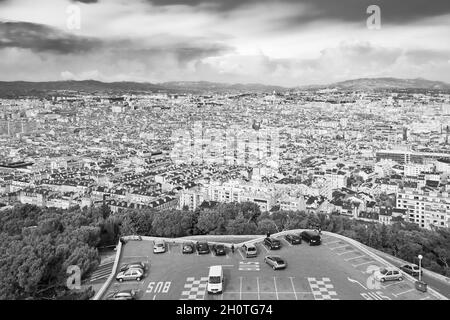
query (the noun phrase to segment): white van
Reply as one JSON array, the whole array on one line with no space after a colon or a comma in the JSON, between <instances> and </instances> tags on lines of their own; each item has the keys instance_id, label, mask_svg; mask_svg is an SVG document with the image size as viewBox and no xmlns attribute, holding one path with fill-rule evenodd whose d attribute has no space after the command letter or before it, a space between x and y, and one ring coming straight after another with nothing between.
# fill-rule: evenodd
<instances>
[{"instance_id":1,"label":"white van","mask_svg":"<svg viewBox=\"0 0 450 320\"><path fill-rule=\"evenodd\" d=\"M217 293L219 294L223 292L223 281L224 283L223 271L222 266L211 266L209 269L209 273L207 287L207 292L210 293Z\"/></svg>"}]
</instances>

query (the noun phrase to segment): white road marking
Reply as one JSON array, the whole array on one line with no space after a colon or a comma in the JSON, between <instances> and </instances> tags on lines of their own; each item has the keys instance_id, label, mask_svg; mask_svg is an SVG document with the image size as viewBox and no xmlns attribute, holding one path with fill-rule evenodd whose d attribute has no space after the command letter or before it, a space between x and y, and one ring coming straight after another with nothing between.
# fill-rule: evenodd
<instances>
[{"instance_id":1,"label":"white road marking","mask_svg":"<svg viewBox=\"0 0 450 320\"><path fill-rule=\"evenodd\" d=\"M242 253L242 250L238 249L238 251L242 259L245 260L245 259Z\"/></svg>"},{"instance_id":2,"label":"white road marking","mask_svg":"<svg viewBox=\"0 0 450 320\"><path fill-rule=\"evenodd\" d=\"M240 278L240 293L239 291L240 295L240 297L239 295L241 301L242 299L242 277L238 277Z\"/></svg>"},{"instance_id":3,"label":"white road marking","mask_svg":"<svg viewBox=\"0 0 450 320\"><path fill-rule=\"evenodd\" d=\"M274 281L275 291L277 299L278 301L279 299L278 292L276 284L276 277L274 277Z\"/></svg>"},{"instance_id":4,"label":"white road marking","mask_svg":"<svg viewBox=\"0 0 450 320\"><path fill-rule=\"evenodd\" d=\"M332 250L343 248L349 246L348 244L344 245L331 248L329 249Z\"/></svg>"},{"instance_id":5,"label":"white road marking","mask_svg":"<svg viewBox=\"0 0 450 320\"><path fill-rule=\"evenodd\" d=\"M334 241L326 242L323 244L327 245L340 242L342 240L336 240Z\"/></svg>"},{"instance_id":6,"label":"white road marking","mask_svg":"<svg viewBox=\"0 0 450 320\"><path fill-rule=\"evenodd\" d=\"M293 246L290 242L283 238L281 239L285 241L283 242L285 242L289 245L287 246Z\"/></svg>"},{"instance_id":7,"label":"white road marking","mask_svg":"<svg viewBox=\"0 0 450 320\"><path fill-rule=\"evenodd\" d=\"M420 300L425 300L430 299L430 296L426 296L428 297L421 298Z\"/></svg>"},{"instance_id":8,"label":"white road marking","mask_svg":"<svg viewBox=\"0 0 450 320\"><path fill-rule=\"evenodd\" d=\"M350 278L348 277L347 276L348 281L359 284L361 286L366 290L368 289L358 281Z\"/></svg>"},{"instance_id":9,"label":"white road marking","mask_svg":"<svg viewBox=\"0 0 450 320\"><path fill-rule=\"evenodd\" d=\"M156 300L156 293L153 298L153 300Z\"/></svg>"},{"instance_id":10,"label":"white road marking","mask_svg":"<svg viewBox=\"0 0 450 320\"><path fill-rule=\"evenodd\" d=\"M341 256L342 255L354 252L356 252L356 250L352 249L354 250L344 251L346 252L337 253L337 255Z\"/></svg>"},{"instance_id":11,"label":"white road marking","mask_svg":"<svg viewBox=\"0 0 450 320\"><path fill-rule=\"evenodd\" d=\"M397 296L410 292L415 290L413 289L408 290L397 294L392 293L394 294L393 295L397 297Z\"/></svg>"},{"instance_id":12,"label":"white road marking","mask_svg":"<svg viewBox=\"0 0 450 320\"><path fill-rule=\"evenodd\" d=\"M296 300L298 300L297 294L296 293L294 284L293 279L293 277L289 277L290 279L293 290L295 297Z\"/></svg>"},{"instance_id":13,"label":"white road marking","mask_svg":"<svg viewBox=\"0 0 450 320\"><path fill-rule=\"evenodd\" d=\"M364 262L359 264L353 265L351 266L355 267L358 267L366 264L373 263L375 262L372 260L370 261Z\"/></svg>"},{"instance_id":14,"label":"white road marking","mask_svg":"<svg viewBox=\"0 0 450 320\"><path fill-rule=\"evenodd\" d=\"M386 285L383 286L382 284L382 287L384 289L397 284L397 282L393 282L393 283Z\"/></svg>"},{"instance_id":15,"label":"white road marking","mask_svg":"<svg viewBox=\"0 0 450 320\"><path fill-rule=\"evenodd\" d=\"M346 259L345 260L345 261L349 261L364 257L365 257L365 255L361 255L359 256L354 257Z\"/></svg>"},{"instance_id":16,"label":"white road marking","mask_svg":"<svg viewBox=\"0 0 450 320\"><path fill-rule=\"evenodd\" d=\"M265 249L268 254L270 251L264 244L263 244L260 245Z\"/></svg>"},{"instance_id":17,"label":"white road marking","mask_svg":"<svg viewBox=\"0 0 450 320\"><path fill-rule=\"evenodd\" d=\"M371 292L368 292L367 294L372 297L376 300L383 300L382 298L375 293Z\"/></svg>"},{"instance_id":18,"label":"white road marking","mask_svg":"<svg viewBox=\"0 0 450 320\"><path fill-rule=\"evenodd\" d=\"M257 284L257 288L258 292L257 291L258 295L258 300L260 300L260 290L259 281L259 277L256 277Z\"/></svg>"}]
</instances>

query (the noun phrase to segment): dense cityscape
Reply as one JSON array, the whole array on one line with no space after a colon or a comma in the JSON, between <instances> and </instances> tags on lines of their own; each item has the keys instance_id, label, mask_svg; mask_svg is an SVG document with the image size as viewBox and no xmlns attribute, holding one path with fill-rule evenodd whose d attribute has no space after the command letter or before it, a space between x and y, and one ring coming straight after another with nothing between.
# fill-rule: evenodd
<instances>
[{"instance_id":1,"label":"dense cityscape","mask_svg":"<svg viewBox=\"0 0 450 320\"><path fill-rule=\"evenodd\" d=\"M450 146L448 142L450 118L450 95L441 93L373 92L341 92L331 89L313 91L225 94L167 94L104 96L73 94L52 96L47 98L1 99L1 137L0 197L3 209L18 203L65 209L107 204L114 213L127 208L188 208L193 211L207 201L210 206L223 202L255 202L263 211L292 210L348 215L356 219L369 219L388 224L397 218L417 224L422 228L450 227L450 204L448 200L450 165Z\"/></svg>"},{"instance_id":2,"label":"dense cityscape","mask_svg":"<svg viewBox=\"0 0 450 320\"><path fill-rule=\"evenodd\" d=\"M450 299L450 6L449 0L424 1L350 0L137 0L0 0L0 300L75 301L145 300L147 304L133 303L133 312L143 306L144 316L168 316L201 318L257 316L262 319L297 316L306 317L306 310L319 314L367 316L369 308L320 308L319 300L386 301L445 301ZM104 307L98 303L103 319L120 308L131 314L120 302ZM395 307L405 317L405 311L431 310L418 304L411 307ZM71 307L64 312L93 316L87 309ZM283 304L277 300L309 301L317 305ZM60 319L66 314L54 312Z\"/></svg>"}]
</instances>

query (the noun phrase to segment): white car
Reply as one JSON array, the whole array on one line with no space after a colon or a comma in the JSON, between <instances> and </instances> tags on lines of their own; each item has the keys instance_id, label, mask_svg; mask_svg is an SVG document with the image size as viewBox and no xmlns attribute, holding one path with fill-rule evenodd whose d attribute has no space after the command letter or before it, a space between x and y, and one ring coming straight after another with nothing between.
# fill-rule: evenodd
<instances>
[{"instance_id":1,"label":"white car","mask_svg":"<svg viewBox=\"0 0 450 320\"><path fill-rule=\"evenodd\" d=\"M133 280L140 281L144 276L144 272L142 269L138 268L131 268L124 271L119 272L116 277L116 281L117 280L120 282L124 281Z\"/></svg>"},{"instance_id":2,"label":"white car","mask_svg":"<svg viewBox=\"0 0 450 320\"><path fill-rule=\"evenodd\" d=\"M396 268L390 267L386 267L388 268L382 268L374 272L374 278L378 281L383 282L387 281L396 280L400 281L403 280L403 276L401 272L401 271Z\"/></svg>"},{"instance_id":3,"label":"white car","mask_svg":"<svg viewBox=\"0 0 450 320\"><path fill-rule=\"evenodd\" d=\"M162 240L155 240L154 243L153 252L156 253L164 253L166 250L166 246L164 241Z\"/></svg>"}]
</instances>

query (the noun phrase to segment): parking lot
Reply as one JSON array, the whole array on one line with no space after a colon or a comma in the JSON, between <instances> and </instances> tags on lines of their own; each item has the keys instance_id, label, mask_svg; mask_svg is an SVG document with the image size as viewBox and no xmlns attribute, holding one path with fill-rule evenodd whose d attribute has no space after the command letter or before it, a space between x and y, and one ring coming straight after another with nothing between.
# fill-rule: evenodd
<instances>
[{"instance_id":1,"label":"parking lot","mask_svg":"<svg viewBox=\"0 0 450 320\"><path fill-rule=\"evenodd\" d=\"M150 267L144 279L139 282L133 281L120 283L114 279L109 287L106 294L119 290L131 289L138 290L138 298L146 300L158 300L162 299L177 300L295 300L418 300L437 299L428 292L423 293L416 290L413 282L407 279L400 281L380 283L372 279L373 270L383 266L350 244L332 236L327 235L322 237L323 243L319 246L310 246L304 242L298 245L292 245L281 237L282 246L281 250L269 250L260 242L256 244L258 256L254 258L246 258L241 250L237 249L232 253L228 248L225 256L216 256L212 253L203 255L195 254L182 254L182 244L167 243L167 252L153 255L153 241L130 241L123 248L120 264L139 261L147 262ZM224 290L222 294L209 295L206 291L209 267L214 265L222 265L224 272ZM264 262L264 256L271 254L280 256L289 263L285 270L274 270Z\"/></svg>"}]
</instances>

